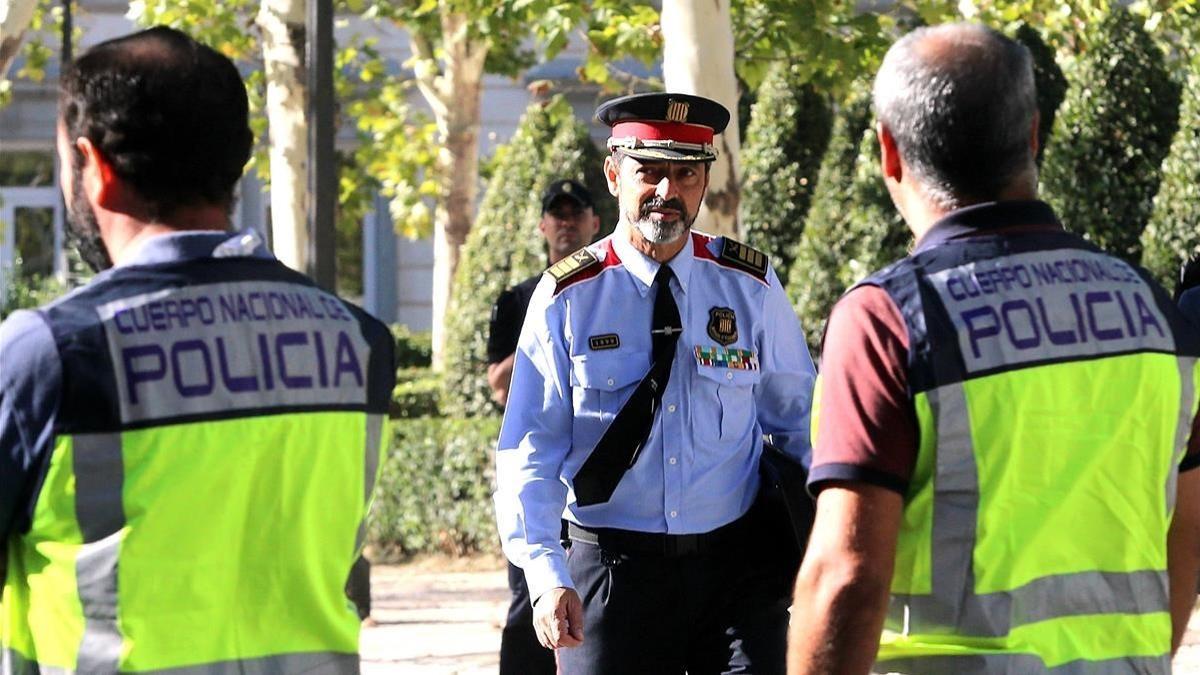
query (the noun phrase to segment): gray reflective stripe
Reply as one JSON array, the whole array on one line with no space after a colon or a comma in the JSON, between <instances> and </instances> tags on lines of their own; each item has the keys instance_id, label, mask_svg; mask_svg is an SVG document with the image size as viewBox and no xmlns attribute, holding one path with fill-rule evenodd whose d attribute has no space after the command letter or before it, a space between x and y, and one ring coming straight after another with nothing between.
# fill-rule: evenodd
<instances>
[{"instance_id":1,"label":"gray reflective stripe","mask_svg":"<svg viewBox=\"0 0 1200 675\"><path fill-rule=\"evenodd\" d=\"M122 639L117 625L118 581L118 560L125 519L122 501L123 483L123 463L120 433L78 435L73 437L73 468L76 485L76 516L84 541L76 560L77 587L85 623L79 650L77 668L82 672L104 673L117 671L122 647Z\"/></svg>"},{"instance_id":2,"label":"gray reflective stripe","mask_svg":"<svg viewBox=\"0 0 1200 675\"><path fill-rule=\"evenodd\" d=\"M873 673L908 673L924 675L1034 675L1038 674L1061 675L1153 675L1170 673L1170 656L1148 657L1127 657L1095 661L1077 660L1048 669L1040 657L1030 654L1016 653L1011 654L982 654L955 656L934 656L900 659L878 662L873 669Z\"/></svg>"},{"instance_id":3,"label":"gray reflective stripe","mask_svg":"<svg viewBox=\"0 0 1200 675\"><path fill-rule=\"evenodd\" d=\"M978 637L1005 637L1014 627L1065 616L1117 613L1138 614L1167 611L1169 604L1167 577L1163 571L1113 572L1086 572L1041 577L1010 591L975 595L973 555L976 544L979 501L979 480L964 386L957 382L927 392L937 434L933 505L931 593L916 595L892 594L888 614L888 627L904 634L953 632Z\"/></svg>"},{"instance_id":4,"label":"gray reflective stripe","mask_svg":"<svg viewBox=\"0 0 1200 675\"><path fill-rule=\"evenodd\" d=\"M381 460L381 446L383 430L386 420L385 416L381 414L367 414L366 419L366 426L364 456L364 510L370 504L377 477L378 467ZM365 543L367 532L366 516L364 512L364 517L358 528L355 544L355 554L361 551Z\"/></svg>"},{"instance_id":5,"label":"gray reflective stripe","mask_svg":"<svg viewBox=\"0 0 1200 675\"><path fill-rule=\"evenodd\" d=\"M960 616L958 611L976 609L962 602L974 589L973 563L979 496L978 477L965 392L961 382L930 391L928 397L937 427L936 466L934 485L932 544L933 604L925 609L934 610L919 618L937 625L984 627L988 622L986 616Z\"/></svg>"},{"instance_id":6,"label":"gray reflective stripe","mask_svg":"<svg viewBox=\"0 0 1200 675\"><path fill-rule=\"evenodd\" d=\"M286 654L250 659L218 662L201 665L155 670L156 675L355 675L360 672L358 654L317 652L313 653Z\"/></svg>"},{"instance_id":7,"label":"gray reflective stripe","mask_svg":"<svg viewBox=\"0 0 1200 675\"><path fill-rule=\"evenodd\" d=\"M99 541L122 529L126 523L122 503L123 463L120 433L103 434L84 434L73 436L73 469L76 480L76 517L85 543Z\"/></svg>"},{"instance_id":8,"label":"gray reflective stripe","mask_svg":"<svg viewBox=\"0 0 1200 675\"><path fill-rule=\"evenodd\" d=\"M157 670L152 672L162 675L354 675L359 673L359 657L355 654L327 653L302 653L281 655ZM26 659L15 651L4 649L1 673L5 675L70 675L74 672L92 674L100 672L116 672L115 669L107 671L97 671L86 668L81 664L78 671L42 666Z\"/></svg>"},{"instance_id":9,"label":"gray reflective stripe","mask_svg":"<svg viewBox=\"0 0 1200 675\"><path fill-rule=\"evenodd\" d=\"M1167 572L1139 571L1131 573L1086 572L1041 577L1013 591L961 596L957 599L964 621L957 624L963 633L978 637L1003 637L1016 627L1059 617L1099 614L1142 614L1165 611L1169 601ZM946 615L952 608L941 607L952 600L926 595L897 595L893 595L888 618L899 626L904 620L904 611L908 612L910 633L927 633L943 630L948 624L927 620L929 616Z\"/></svg>"},{"instance_id":10,"label":"gray reflective stripe","mask_svg":"<svg viewBox=\"0 0 1200 675\"><path fill-rule=\"evenodd\" d=\"M1192 426L1192 407L1195 401L1195 392L1194 369L1197 359L1193 357L1182 357L1177 357L1177 364L1181 383L1180 408L1173 450L1173 469L1178 466L1184 455ZM1166 502L1168 514L1174 509L1176 497L1178 470L1171 470L1168 474L1168 479L1166 487Z\"/></svg>"}]
</instances>

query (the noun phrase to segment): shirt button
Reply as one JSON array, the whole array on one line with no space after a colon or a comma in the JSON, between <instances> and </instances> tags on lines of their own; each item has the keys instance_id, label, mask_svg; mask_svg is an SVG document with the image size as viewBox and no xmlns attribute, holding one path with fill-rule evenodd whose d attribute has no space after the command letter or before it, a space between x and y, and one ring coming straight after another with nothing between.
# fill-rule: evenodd
<instances>
[{"instance_id":1,"label":"shirt button","mask_svg":"<svg viewBox=\"0 0 1200 675\"><path fill-rule=\"evenodd\" d=\"M733 378L733 376L732 372L727 372L726 374L726 378L730 380L734 379ZM610 383L611 385L611 380Z\"/></svg>"},{"instance_id":2,"label":"shirt button","mask_svg":"<svg viewBox=\"0 0 1200 675\"><path fill-rule=\"evenodd\" d=\"M670 512L670 517L674 518L678 516L677 511L674 511L674 510Z\"/></svg>"},{"instance_id":3,"label":"shirt button","mask_svg":"<svg viewBox=\"0 0 1200 675\"><path fill-rule=\"evenodd\" d=\"M672 412L671 413L675 412L677 408L675 404L672 404L668 405L668 412Z\"/></svg>"},{"instance_id":4,"label":"shirt button","mask_svg":"<svg viewBox=\"0 0 1200 675\"><path fill-rule=\"evenodd\" d=\"M616 381L612 378L607 379L607 383L609 386L613 386L615 382Z\"/></svg>"},{"instance_id":5,"label":"shirt button","mask_svg":"<svg viewBox=\"0 0 1200 675\"><path fill-rule=\"evenodd\" d=\"M669 457L669 462L672 466L673 465L677 464L677 458L673 457L671 457L670 459Z\"/></svg>"}]
</instances>

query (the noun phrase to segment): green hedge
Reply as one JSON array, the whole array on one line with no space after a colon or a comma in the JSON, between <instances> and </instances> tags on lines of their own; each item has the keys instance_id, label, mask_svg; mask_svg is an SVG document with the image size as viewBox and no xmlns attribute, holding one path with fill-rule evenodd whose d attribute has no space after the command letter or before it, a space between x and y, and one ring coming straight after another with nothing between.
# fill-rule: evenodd
<instances>
[{"instance_id":1,"label":"green hedge","mask_svg":"<svg viewBox=\"0 0 1200 675\"><path fill-rule=\"evenodd\" d=\"M853 84L848 99L840 107L835 119L833 133L820 170L820 181L815 192L806 227L799 240L789 278L788 290L814 354L818 352L827 317L834 304L849 287L869 274L904 256L912 237L893 204L885 186L879 164L879 147L872 121L870 80L863 79Z\"/></svg>"},{"instance_id":2,"label":"green hedge","mask_svg":"<svg viewBox=\"0 0 1200 675\"><path fill-rule=\"evenodd\" d=\"M28 277L21 273L20 265L18 264L5 271L4 291L0 296L0 321L18 309L29 309L41 306L62 295L67 291L66 286L52 277Z\"/></svg>"},{"instance_id":3,"label":"green hedge","mask_svg":"<svg viewBox=\"0 0 1200 675\"><path fill-rule=\"evenodd\" d=\"M1140 262L1141 246L1140 237L1150 217L1154 197L1161 179L1161 166L1178 123L1179 85L1170 78L1161 52L1141 27L1141 21L1124 9L1116 8L1088 37L1087 46L1067 74L1070 84L1049 142L1042 171L1043 193L1068 228L1079 232L1099 246L1134 263Z\"/></svg>"},{"instance_id":4,"label":"green hedge","mask_svg":"<svg viewBox=\"0 0 1200 675\"><path fill-rule=\"evenodd\" d=\"M431 332L413 332L406 326L399 324L394 324L391 329L395 342L395 359L397 368L427 368L431 366L432 360L432 345Z\"/></svg>"},{"instance_id":5,"label":"green hedge","mask_svg":"<svg viewBox=\"0 0 1200 675\"><path fill-rule=\"evenodd\" d=\"M500 417L456 419L427 417L392 421L394 442L383 463L368 524L369 540L375 550L373 559L396 560L420 553L438 552L459 555L478 552L497 552L499 548L491 497L494 487L494 446L499 433Z\"/></svg>"},{"instance_id":6,"label":"green hedge","mask_svg":"<svg viewBox=\"0 0 1200 675\"><path fill-rule=\"evenodd\" d=\"M758 91L741 154L742 170L742 196L739 207L740 217L748 243L762 249L769 255L782 282L786 285L796 244L803 231L813 192L817 185L820 163L829 141L833 120L831 107L826 97L804 81L798 69L789 64L784 63L772 68Z\"/></svg>"},{"instance_id":7,"label":"green hedge","mask_svg":"<svg viewBox=\"0 0 1200 675\"><path fill-rule=\"evenodd\" d=\"M1067 88L1066 79L1055 58L1054 52L1043 40L1039 32L1029 24L1021 23L1013 37L1031 52L1039 116L1037 163L1040 167L1053 127L1057 112L1065 96Z\"/></svg>"},{"instance_id":8,"label":"green hedge","mask_svg":"<svg viewBox=\"0 0 1200 675\"><path fill-rule=\"evenodd\" d=\"M440 375L430 368L398 368L390 414L391 418L415 418L441 415L442 384Z\"/></svg>"},{"instance_id":9,"label":"green hedge","mask_svg":"<svg viewBox=\"0 0 1200 675\"><path fill-rule=\"evenodd\" d=\"M1175 286L1181 264L1188 259L1200 254L1200 52L1191 62L1191 70L1180 111L1180 126L1163 167L1163 180L1155 199L1151 219L1142 237L1143 253L1142 264L1170 289Z\"/></svg>"}]
</instances>

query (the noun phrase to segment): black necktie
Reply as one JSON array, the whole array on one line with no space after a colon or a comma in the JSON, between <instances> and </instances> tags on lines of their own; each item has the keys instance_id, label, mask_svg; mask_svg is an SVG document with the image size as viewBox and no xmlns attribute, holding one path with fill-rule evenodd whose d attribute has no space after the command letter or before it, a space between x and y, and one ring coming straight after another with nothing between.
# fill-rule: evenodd
<instances>
[{"instance_id":1,"label":"black necktie","mask_svg":"<svg viewBox=\"0 0 1200 675\"><path fill-rule=\"evenodd\" d=\"M633 393L618 413L573 479L576 503L583 506L607 502L611 497L624 472L634 464L648 436L670 376L671 366L682 327L678 309L670 289L670 279L674 276L669 267L663 263L654 279L657 287L652 320L652 365Z\"/></svg>"}]
</instances>

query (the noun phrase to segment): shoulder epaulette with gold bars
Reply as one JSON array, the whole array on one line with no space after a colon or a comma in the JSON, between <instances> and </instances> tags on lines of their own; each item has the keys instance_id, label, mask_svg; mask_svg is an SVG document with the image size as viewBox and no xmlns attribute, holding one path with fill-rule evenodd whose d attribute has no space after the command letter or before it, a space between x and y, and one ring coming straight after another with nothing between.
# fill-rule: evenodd
<instances>
[{"instance_id":1,"label":"shoulder epaulette with gold bars","mask_svg":"<svg viewBox=\"0 0 1200 675\"><path fill-rule=\"evenodd\" d=\"M766 254L748 245L726 237L722 243L719 259L725 265L751 274L766 283L769 260Z\"/></svg>"},{"instance_id":2,"label":"shoulder epaulette with gold bars","mask_svg":"<svg viewBox=\"0 0 1200 675\"><path fill-rule=\"evenodd\" d=\"M600 260L585 247L568 256L545 271L556 280L556 294L575 280L579 278L582 273L600 264Z\"/></svg>"}]
</instances>

